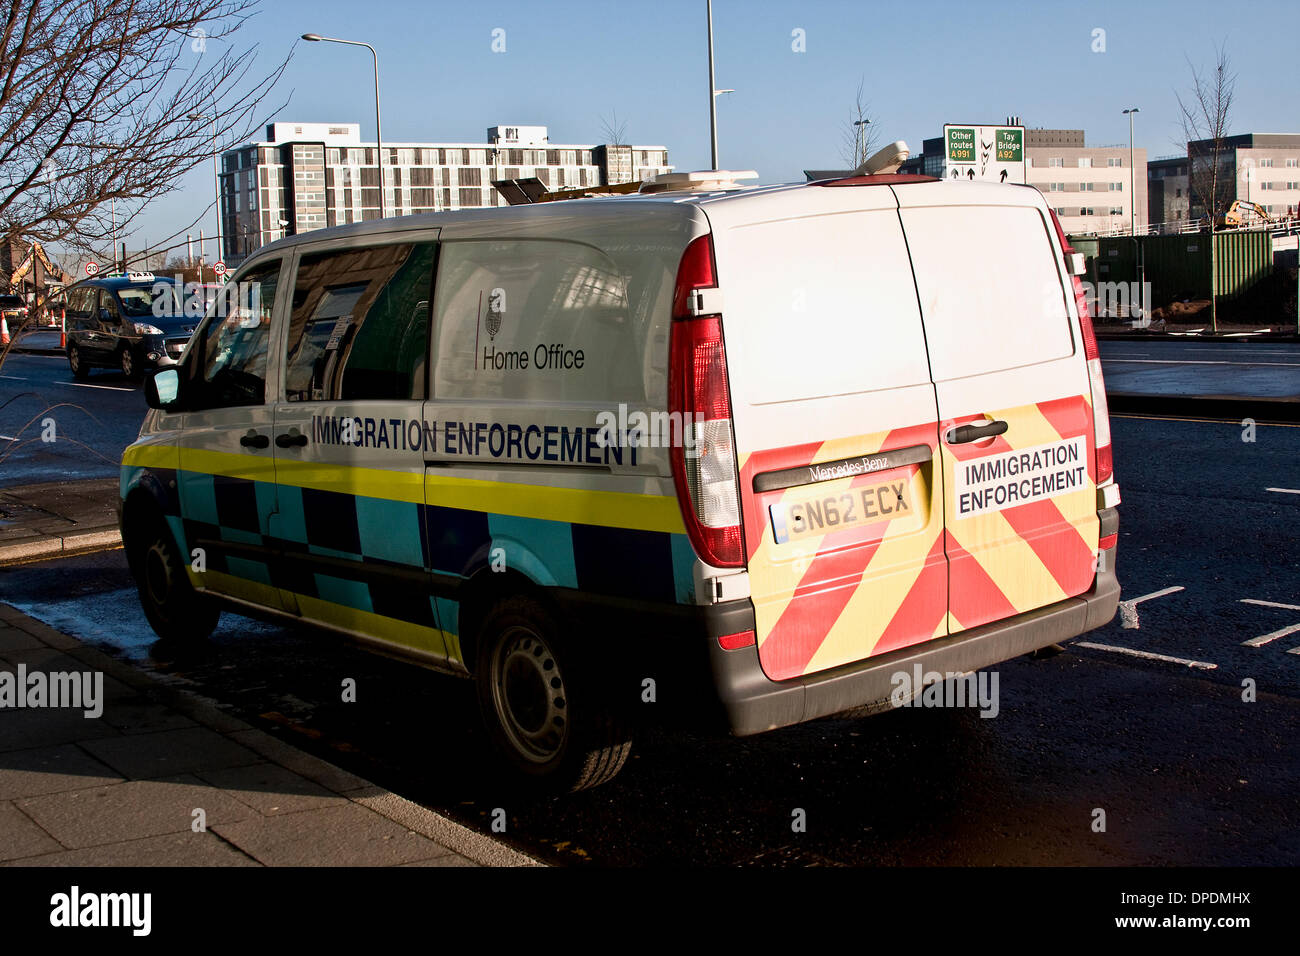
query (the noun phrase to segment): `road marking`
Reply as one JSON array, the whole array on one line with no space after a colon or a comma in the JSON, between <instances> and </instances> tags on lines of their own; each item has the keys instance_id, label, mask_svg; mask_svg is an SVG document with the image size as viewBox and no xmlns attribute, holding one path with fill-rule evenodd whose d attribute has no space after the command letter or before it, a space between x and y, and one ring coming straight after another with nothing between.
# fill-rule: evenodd
<instances>
[{"instance_id":1,"label":"road marking","mask_svg":"<svg viewBox=\"0 0 1300 956\"><path fill-rule=\"evenodd\" d=\"M0 434L0 440L10 441L11 442L19 440L17 437Z\"/></svg>"},{"instance_id":2,"label":"road marking","mask_svg":"<svg viewBox=\"0 0 1300 956\"><path fill-rule=\"evenodd\" d=\"M1129 600L1119 602L1119 607L1122 629L1138 629L1140 625L1136 608L1137 604L1156 598L1185 590L1183 586L1174 586Z\"/></svg>"},{"instance_id":3,"label":"road marking","mask_svg":"<svg viewBox=\"0 0 1300 956\"><path fill-rule=\"evenodd\" d=\"M1196 669L1217 669L1217 664L1180 658L1112 645L1101 644L1090 642L1074 642L1073 646L1082 647L1124 654L1141 658L1179 664Z\"/></svg>"},{"instance_id":4,"label":"road marking","mask_svg":"<svg viewBox=\"0 0 1300 956\"><path fill-rule=\"evenodd\" d=\"M21 377L12 376L4 375L0 375L0 379L4 379L18 381L29 381L29 379Z\"/></svg>"},{"instance_id":5,"label":"road marking","mask_svg":"<svg viewBox=\"0 0 1300 956\"><path fill-rule=\"evenodd\" d=\"M1290 494L1300 494L1300 490L1294 489L1288 489L1272 487L1269 487L1264 490L1271 492Z\"/></svg>"},{"instance_id":6,"label":"road marking","mask_svg":"<svg viewBox=\"0 0 1300 956\"><path fill-rule=\"evenodd\" d=\"M1146 359L1104 359L1103 364L1162 364L1185 365L1233 365L1253 367L1300 367L1300 363L1252 362L1234 362L1226 360L1168 360Z\"/></svg>"},{"instance_id":7,"label":"road marking","mask_svg":"<svg viewBox=\"0 0 1300 956\"><path fill-rule=\"evenodd\" d=\"M1300 611L1300 605L1282 603L1256 599L1240 599L1240 603L1245 603L1275 608Z\"/></svg>"},{"instance_id":8,"label":"road marking","mask_svg":"<svg viewBox=\"0 0 1300 956\"><path fill-rule=\"evenodd\" d=\"M1300 630L1300 624L1296 624L1276 631L1271 633L1247 640L1242 642L1243 646L1259 647L1278 639L1287 636Z\"/></svg>"},{"instance_id":9,"label":"road marking","mask_svg":"<svg viewBox=\"0 0 1300 956\"><path fill-rule=\"evenodd\" d=\"M1287 651L1288 654L1293 654L1300 655L1300 647L1296 647Z\"/></svg>"},{"instance_id":10,"label":"road marking","mask_svg":"<svg viewBox=\"0 0 1300 956\"><path fill-rule=\"evenodd\" d=\"M1113 419L1118 418L1153 421L1223 424L1241 425L1238 419L1213 418L1199 418L1141 415L1130 413L1111 412L1110 417ZM1258 422L1257 427L1283 427L1300 428L1300 424L1275 422Z\"/></svg>"},{"instance_id":11,"label":"road marking","mask_svg":"<svg viewBox=\"0 0 1300 956\"><path fill-rule=\"evenodd\" d=\"M83 383L55 382L51 384L69 387L85 387L110 390L125 391L134 391L135 389L131 387L122 387L94 385Z\"/></svg>"}]
</instances>

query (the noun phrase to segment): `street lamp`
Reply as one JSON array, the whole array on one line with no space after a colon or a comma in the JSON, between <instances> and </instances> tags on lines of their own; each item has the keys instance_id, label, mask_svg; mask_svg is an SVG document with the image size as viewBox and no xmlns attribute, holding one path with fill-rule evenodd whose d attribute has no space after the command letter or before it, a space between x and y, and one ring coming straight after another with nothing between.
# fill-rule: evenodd
<instances>
[{"instance_id":1,"label":"street lamp","mask_svg":"<svg viewBox=\"0 0 1300 956\"><path fill-rule=\"evenodd\" d=\"M372 54L374 67L375 104L379 178L380 180L380 219L386 216L383 148L382 143L379 89L378 59L376 49L369 44L364 42L327 37L312 33L304 33L302 39L311 42L333 42L342 44L367 47Z\"/></svg>"},{"instance_id":2,"label":"street lamp","mask_svg":"<svg viewBox=\"0 0 1300 956\"><path fill-rule=\"evenodd\" d=\"M1137 207L1135 154L1134 147L1134 114L1139 113L1140 109L1135 107L1121 111L1129 117L1130 127L1130 162L1131 180L1130 193L1131 215L1131 234L1134 240L1139 272L1139 281L1138 292L1141 312L1145 314L1143 299L1144 285L1144 264L1141 244L1137 241L1136 230L1136 215Z\"/></svg>"},{"instance_id":3,"label":"street lamp","mask_svg":"<svg viewBox=\"0 0 1300 956\"><path fill-rule=\"evenodd\" d=\"M214 274L215 272L215 263L223 258L221 247L220 181L217 148L216 117L215 111L213 115L198 113L188 114L188 119L195 120L210 119L212 123L212 152L214 175L214 214L216 221L216 232L215 236L216 250L216 258L214 262ZM199 282L202 283L202 256L200 262Z\"/></svg>"},{"instance_id":4,"label":"street lamp","mask_svg":"<svg viewBox=\"0 0 1300 956\"><path fill-rule=\"evenodd\" d=\"M708 60L710 101L711 161L711 169L719 169L717 124L716 119L716 100L717 96L728 93L734 93L735 89L717 89L715 85L713 45L713 28L711 0L706 0L707 14Z\"/></svg>"}]
</instances>

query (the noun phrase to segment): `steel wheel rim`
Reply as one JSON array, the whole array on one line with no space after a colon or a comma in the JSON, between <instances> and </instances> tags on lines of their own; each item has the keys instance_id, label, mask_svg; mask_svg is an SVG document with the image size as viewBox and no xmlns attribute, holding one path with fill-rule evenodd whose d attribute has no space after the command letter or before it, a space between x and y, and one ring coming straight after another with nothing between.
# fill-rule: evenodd
<instances>
[{"instance_id":1,"label":"steel wheel rim","mask_svg":"<svg viewBox=\"0 0 1300 956\"><path fill-rule=\"evenodd\" d=\"M133 374L133 361L132 354L128 348L122 352L121 366L124 374L129 377Z\"/></svg>"},{"instance_id":2,"label":"steel wheel rim","mask_svg":"<svg viewBox=\"0 0 1300 956\"><path fill-rule=\"evenodd\" d=\"M71 367L74 373L80 371L79 350L75 347L73 347L70 353L69 359Z\"/></svg>"},{"instance_id":3,"label":"steel wheel rim","mask_svg":"<svg viewBox=\"0 0 1300 956\"><path fill-rule=\"evenodd\" d=\"M494 706L502 728L513 749L531 763L543 764L553 759L561 751L568 733L567 700L563 678L553 652L536 632L527 627L516 626L509 629L498 644L492 663L492 693Z\"/></svg>"}]
</instances>

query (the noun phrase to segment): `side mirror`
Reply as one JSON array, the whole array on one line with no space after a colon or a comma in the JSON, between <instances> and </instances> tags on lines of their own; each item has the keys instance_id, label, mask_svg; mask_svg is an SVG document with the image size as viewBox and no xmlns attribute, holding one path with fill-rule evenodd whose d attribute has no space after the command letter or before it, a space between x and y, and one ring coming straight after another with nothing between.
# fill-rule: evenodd
<instances>
[{"instance_id":1,"label":"side mirror","mask_svg":"<svg viewBox=\"0 0 1300 956\"><path fill-rule=\"evenodd\" d=\"M166 367L153 370L146 376L143 386L145 401L150 408L174 411L179 404L180 390L180 375L177 367Z\"/></svg>"}]
</instances>

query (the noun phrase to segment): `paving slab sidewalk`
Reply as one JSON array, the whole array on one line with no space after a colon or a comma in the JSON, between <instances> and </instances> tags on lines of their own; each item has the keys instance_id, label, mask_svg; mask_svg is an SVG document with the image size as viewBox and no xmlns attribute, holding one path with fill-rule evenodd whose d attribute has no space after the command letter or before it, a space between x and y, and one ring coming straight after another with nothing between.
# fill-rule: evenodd
<instances>
[{"instance_id":1,"label":"paving slab sidewalk","mask_svg":"<svg viewBox=\"0 0 1300 956\"><path fill-rule=\"evenodd\" d=\"M116 511L120 482L116 477L42 483L0 489L0 566L118 547L121 543Z\"/></svg>"},{"instance_id":2,"label":"paving slab sidewalk","mask_svg":"<svg viewBox=\"0 0 1300 956\"><path fill-rule=\"evenodd\" d=\"M169 686L0 602L0 671L102 674L101 716L88 717L78 708L0 709L0 866L476 866L536 866L539 861L296 748L233 717L189 691Z\"/></svg>"}]
</instances>

